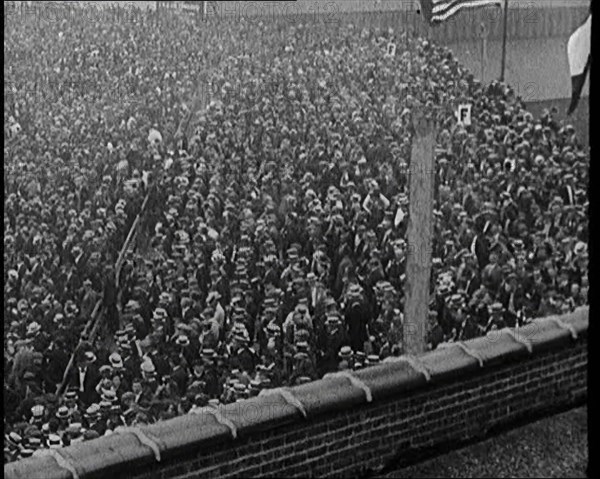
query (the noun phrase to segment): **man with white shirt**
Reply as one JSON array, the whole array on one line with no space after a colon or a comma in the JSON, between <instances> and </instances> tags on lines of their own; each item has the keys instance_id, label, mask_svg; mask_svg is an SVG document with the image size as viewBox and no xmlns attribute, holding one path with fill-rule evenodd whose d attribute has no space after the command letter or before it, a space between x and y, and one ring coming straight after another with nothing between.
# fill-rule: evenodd
<instances>
[{"instance_id":1,"label":"man with white shirt","mask_svg":"<svg viewBox=\"0 0 600 479\"><path fill-rule=\"evenodd\" d=\"M318 281L316 276L313 272L309 272L307 276L307 280L310 293L309 305L309 309L314 316L317 313L321 304L325 298L327 293L326 289L322 283Z\"/></svg>"},{"instance_id":2,"label":"man with white shirt","mask_svg":"<svg viewBox=\"0 0 600 479\"><path fill-rule=\"evenodd\" d=\"M372 181L369 192L362 204L363 209L373 218L375 218L375 222L378 223L382 220L383 213L390 205L390 201L380 192L380 188L376 181Z\"/></svg>"},{"instance_id":3,"label":"man with white shirt","mask_svg":"<svg viewBox=\"0 0 600 479\"><path fill-rule=\"evenodd\" d=\"M577 202L576 190L575 185L575 178L572 173L568 173L563 176L564 184L561 188L560 193L565 205L575 205Z\"/></svg>"},{"instance_id":4,"label":"man with white shirt","mask_svg":"<svg viewBox=\"0 0 600 479\"><path fill-rule=\"evenodd\" d=\"M215 322L219 325L220 330L223 330L225 323L225 312L219 300L222 298L221 294L217 291L211 291L208 295L206 301L207 307L208 307L214 310L214 314L213 318Z\"/></svg>"}]
</instances>

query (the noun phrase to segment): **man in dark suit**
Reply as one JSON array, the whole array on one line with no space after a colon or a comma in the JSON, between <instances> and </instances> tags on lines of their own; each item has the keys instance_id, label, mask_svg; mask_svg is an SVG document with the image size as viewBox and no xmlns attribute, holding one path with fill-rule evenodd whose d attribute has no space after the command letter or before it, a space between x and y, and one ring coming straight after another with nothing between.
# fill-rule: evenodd
<instances>
[{"instance_id":1,"label":"man in dark suit","mask_svg":"<svg viewBox=\"0 0 600 479\"><path fill-rule=\"evenodd\" d=\"M489 252L488 240L484 235L477 233L472 240L470 247L470 251L476 256L478 263L480 271L486 266L488 262Z\"/></svg>"},{"instance_id":2,"label":"man in dark suit","mask_svg":"<svg viewBox=\"0 0 600 479\"><path fill-rule=\"evenodd\" d=\"M170 376L172 380L174 380L177 385L177 389L180 396L184 396L187 388L189 375L187 370L182 363L181 358L176 353L172 353L169 357L169 363L171 370Z\"/></svg>"},{"instance_id":3,"label":"man in dark suit","mask_svg":"<svg viewBox=\"0 0 600 479\"><path fill-rule=\"evenodd\" d=\"M134 349L129 341L127 341L120 344L119 349L121 355L123 359L123 374L129 383L131 383L135 374L139 371L141 360L136 349L134 352Z\"/></svg>"},{"instance_id":4,"label":"man in dark suit","mask_svg":"<svg viewBox=\"0 0 600 479\"><path fill-rule=\"evenodd\" d=\"M323 354L319 362L319 368L322 373L331 372L336 370L338 362L338 353L341 347L349 343L346 324L343 323L338 313L328 312L322 339L320 338L321 349L323 350Z\"/></svg>"},{"instance_id":5,"label":"man in dark suit","mask_svg":"<svg viewBox=\"0 0 600 479\"><path fill-rule=\"evenodd\" d=\"M476 337L481 336L485 334L485 328L484 328L478 324L476 319L468 313L460 326L458 335L458 339L462 341L472 339Z\"/></svg>"},{"instance_id":6,"label":"man in dark suit","mask_svg":"<svg viewBox=\"0 0 600 479\"><path fill-rule=\"evenodd\" d=\"M462 266L459 270L458 284L459 288L464 290L468 298L471 297L476 290L480 288L481 281L480 274L478 270L476 256L470 252L464 252L463 257L464 262Z\"/></svg>"},{"instance_id":7,"label":"man in dark suit","mask_svg":"<svg viewBox=\"0 0 600 479\"><path fill-rule=\"evenodd\" d=\"M48 390L54 391L57 386L61 383L65 369L69 361L69 354L66 352L64 338L59 336L55 338L45 352L44 357L44 363L43 370L45 373L45 380Z\"/></svg>"},{"instance_id":8,"label":"man in dark suit","mask_svg":"<svg viewBox=\"0 0 600 479\"><path fill-rule=\"evenodd\" d=\"M499 292L498 295L498 300L502 305L504 309L504 322L510 327L515 327L519 311L523 308L525 299L522 287L518 284L516 274L511 271L505 277Z\"/></svg>"},{"instance_id":9,"label":"man in dark suit","mask_svg":"<svg viewBox=\"0 0 600 479\"><path fill-rule=\"evenodd\" d=\"M364 346L364 342L368 339L366 326L370 320L370 310L360 286L353 284L349 289L347 297L345 300L346 304L344 311L344 317L348 330L350 343L350 347L355 351L363 351Z\"/></svg>"},{"instance_id":10,"label":"man in dark suit","mask_svg":"<svg viewBox=\"0 0 600 479\"><path fill-rule=\"evenodd\" d=\"M79 298L81 307L80 305L81 314L85 317L89 317L93 310L99 298L99 294L92 289L92 282L90 279L86 279L83 283L84 288Z\"/></svg>"},{"instance_id":11,"label":"man in dark suit","mask_svg":"<svg viewBox=\"0 0 600 479\"><path fill-rule=\"evenodd\" d=\"M96 357L94 353L90 351L81 351L78 355L75 367L70 374L69 385L73 388L79 391L79 397L83 404L87 406L95 402L99 402L99 396L95 389L100 379L100 375L96 364Z\"/></svg>"},{"instance_id":12,"label":"man in dark suit","mask_svg":"<svg viewBox=\"0 0 600 479\"><path fill-rule=\"evenodd\" d=\"M489 262L483 269L481 275L481 281L489 290L497 292L503 279L502 270L498 263L499 254L502 252L501 247L499 243L495 243L490 249Z\"/></svg>"},{"instance_id":13,"label":"man in dark suit","mask_svg":"<svg viewBox=\"0 0 600 479\"><path fill-rule=\"evenodd\" d=\"M201 314L201 310L198 306L194 304L193 300L189 297L183 297L181 300L181 308L182 318L185 323L189 323L193 318L199 318Z\"/></svg>"},{"instance_id":14,"label":"man in dark suit","mask_svg":"<svg viewBox=\"0 0 600 479\"><path fill-rule=\"evenodd\" d=\"M159 344L155 343L149 355L150 358L156 369L157 375L161 377L169 374L171 371L168 360L165 355L163 350L164 348Z\"/></svg>"}]
</instances>

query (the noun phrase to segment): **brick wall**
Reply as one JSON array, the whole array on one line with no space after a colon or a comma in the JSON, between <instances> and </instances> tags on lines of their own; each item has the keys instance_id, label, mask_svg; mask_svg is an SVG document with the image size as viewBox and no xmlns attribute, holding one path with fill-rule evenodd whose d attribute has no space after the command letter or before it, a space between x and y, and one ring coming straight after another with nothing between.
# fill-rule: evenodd
<instances>
[{"instance_id":1,"label":"brick wall","mask_svg":"<svg viewBox=\"0 0 600 479\"><path fill-rule=\"evenodd\" d=\"M355 384L347 378L332 377L288 389L297 403L287 401L281 394L263 396L221 407L221 423L211 414L188 415L140 429L155 446L160 459L131 432L122 432L60 450L62 467L51 457L31 458L4 466L7 478L73 478L70 468L80 477L188 478L195 477L318 476L365 476L390 470L413 462L441 448L484 437L502 428L584 403L587 398L587 348L588 308L583 308L562 318L544 318L512 334L506 330L457 345L451 345L409 360L383 364L351 374L362 383ZM228 425L235 427L235 438Z\"/></svg>"}]
</instances>

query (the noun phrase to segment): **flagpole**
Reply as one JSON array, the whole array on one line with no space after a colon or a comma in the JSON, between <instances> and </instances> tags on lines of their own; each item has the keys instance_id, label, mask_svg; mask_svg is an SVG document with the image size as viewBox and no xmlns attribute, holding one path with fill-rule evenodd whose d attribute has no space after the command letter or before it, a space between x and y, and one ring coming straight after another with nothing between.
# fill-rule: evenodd
<instances>
[{"instance_id":1,"label":"flagpole","mask_svg":"<svg viewBox=\"0 0 600 479\"><path fill-rule=\"evenodd\" d=\"M507 32L508 5L508 0L504 0L504 16L503 31L502 54L501 72L500 77L500 81L503 82L505 81L505 76L506 54Z\"/></svg>"}]
</instances>

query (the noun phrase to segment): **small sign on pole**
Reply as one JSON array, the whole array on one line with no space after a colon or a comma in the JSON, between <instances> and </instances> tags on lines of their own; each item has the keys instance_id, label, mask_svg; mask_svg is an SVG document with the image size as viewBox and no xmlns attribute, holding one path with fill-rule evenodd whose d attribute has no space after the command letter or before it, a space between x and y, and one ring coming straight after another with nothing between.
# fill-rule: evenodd
<instances>
[{"instance_id":1,"label":"small sign on pole","mask_svg":"<svg viewBox=\"0 0 600 479\"><path fill-rule=\"evenodd\" d=\"M465 126L471 126L471 116L472 104L460 104L456 113L458 123Z\"/></svg>"},{"instance_id":2,"label":"small sign on pole","mask_svg":"<svg viewBox=\"0 0 600 479\"><path fill-rule=\"evenodd\" d=\"M394 57L396 53L396 44L392 42L390 42L387 46L386 55L384 56L389 57Z\"/></svg>"}]
</instances>

